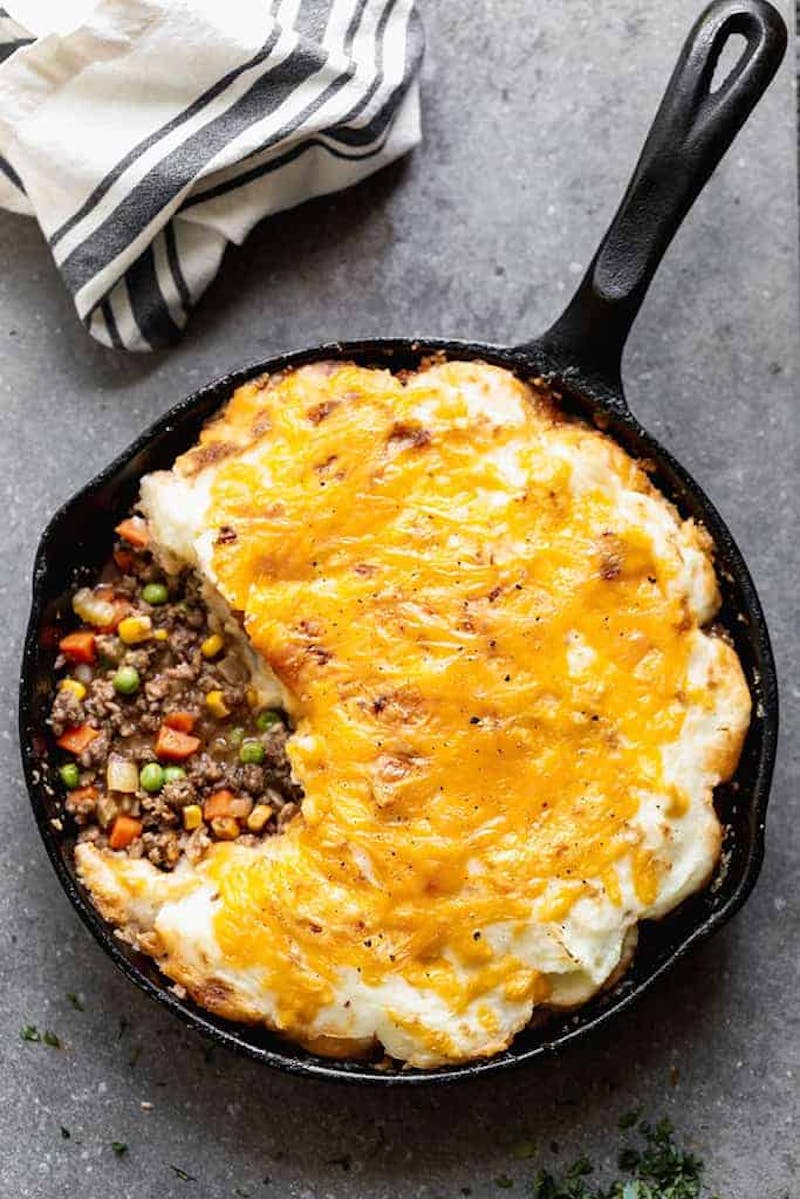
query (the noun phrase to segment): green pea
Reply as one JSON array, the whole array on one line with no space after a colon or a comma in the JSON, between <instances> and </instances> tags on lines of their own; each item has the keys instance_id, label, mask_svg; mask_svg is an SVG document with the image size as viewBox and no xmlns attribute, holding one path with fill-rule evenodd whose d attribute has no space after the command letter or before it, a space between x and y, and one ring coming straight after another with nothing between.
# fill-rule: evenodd
<instances>
[{"instance_id":1,"label":"green pea","mask_svg":"<svg viewBox=\"0 0 800 1199\"><path fill-rule=\"evenodd\" d=\"M231 729L227 736L228 743L233 746L240 746L245 736L245 732L244 728L238 726Z\"/></svg>"},{"instance_id":2,"label":"green pea","mask_svg":"<svg viewBox=\"0 0 800 1199\"><path fill-rule=\"evenodd\" d=\"M77 763L69 762L62 765L59 769L59 774L62 782L67 789L73 789L77 787L79 783L79 769Z\"/></svg>"},{"instance_id":3,"label":"green pea","mask_svg":"<svg viewBox=\"0 0 800 1199\"><path fill-rule=\"evenodd\" d=\"M239 750L239 759L241 763L259 765L264 761L265 755L265 748L261 743L255 740L250 739L244 741Z\"/></svg>"},{"instance_id":4,"label":"green pea","mask_svg":"<svg viewBox=\"0 0 800 1199\"><path fill-rule=\"evenodd\" d=\"M147 603L154 606L164 604L168 601L169 595L167 586L162 583L149 583L142 589L142 599Z\"/></svg>"},{"instance_id":5,"label":"green pea","mask_svg":"<svg viewBox=\"0 0 800 1199\"><path fill-rule=\"evenodd\" d=\"M167 783L186 778L186 772L182 767L175 765L165 767L163 772L164 776L164 782Z\"/></svg>"},{"instance_id":6,"label":"green pea","mask_svg":"<svg viewBox=\"0 0 800 1199\"><path fill-rule=\"evenodd\" d=\"M267 731L277 724L281 723L281 716L279 712L273 709L265 709L258 714L256 721L256 727L261 732Z\"/></svg>"},{"instance_id":7,"label":"green pea","mask_svg":"<svg viewBox=\"0 0 800 1199\"><path fill-rule=\"evenodd\" d=\"M158 763L152 762L147 764L141 769L139 779L142 789L150 793L159 792L163 786L165 781L165 771Z\"/></svg>"},{"instance_id":8,"label":"green pea","mask_svg":"<svg viewBox=\"0 0 800 1199\"><path fill-rule=\"evenodd\" d=\"M138 691L140 684L140 677L138 672L133 666L122 666L117 671L113 677L113 686L118 693L124 695L130 695L134 694Z\"/></svg>"}]
</instances>

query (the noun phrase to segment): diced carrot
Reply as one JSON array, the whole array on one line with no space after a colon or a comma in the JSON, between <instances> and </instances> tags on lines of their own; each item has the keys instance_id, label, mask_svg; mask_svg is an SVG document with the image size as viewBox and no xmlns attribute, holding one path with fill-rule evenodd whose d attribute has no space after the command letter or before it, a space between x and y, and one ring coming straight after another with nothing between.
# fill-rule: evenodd
<instances>
[{"instance_id":1,"label":"diced carrot","mask_svg":"<svg viewBox=\"0 0 800 1199\"><path fill-rule=\"evenodd\" d=\"M219 818L231 818L244 820L249 816L253 808L253 800L248 796L237 796L227 789L221 789L210 796L203 805L203 816L206 821L212 821Z\"/></svg>"},{"instance_id":2,"label":"diced carrot","mask_svg":"<svg viewBox=\"0 0 800 1199\"><path fill-rule=\"evenodd\" d=\"M114 561L120 571L124 574L128 574L132 573L134 566L134 556L130 551L123 549L116 549L113 554Z\"/></svg>"},{"instance_id":3,"label":"diced carrot","mask_svg":"<svg viewBox=\"0 0 800 1199\"><path fill-rule=\"evenodd\" d=\"M59 649L70 661L89 664L95 663L96 655L95 634L87 630L78 630L63 637L59 643Z\"/></svg>"},{"instance_id":4,"label":"diced carrot","mask_svg":"<svg viewBox=\"0 0 800 1199\"><path fill-rule=\"evenodd\" d=\"M140 549L148 548L149 539L147 525L142 519L133 517L124 520L114 529L117 534L135 548Z\"/></svg>"},{"instance_id":5,"label":"diced carrot","mask_svg":"<svg viewBox=\"0 0 800 1199\"><path fill-rule=\"evenodd\" d=\"M171 729L186 733L192 733L194 726L197 717L193 713L186 711L176 711L165 714L164 723Z\"/></svg>"},{"instance_id":6,"label":"diced carrot","mask_svg":"<svg viewBox=\"0 0 800 1199\"><path fill-rule=\"evenodd\" d=\"M159 730L155 745L155 752L157 757L169 761L177 762L184 761L197 751L201 744L200 739L176 729L171 728L163 723Z\"/></svg>"},{"instance_id":7,"label":"diced carrot","mask_svg":"<svg viewBox=\"0 0 800 1199\"><path fill-rule=\"evenodd\" d=\"M203 805L203 816L206 821L222 817L229 817L232 813L232 806L235 802L235 795L229 789L220 789L207 798Z\"/></svg>"},{"instance_id":8,"label":"diced carrot","mask_svg":"<svg viewBox=\"0 0 800 1199\"><path fill-rule=\"evenodd\" d=\"M96 801L99 797L99 792L96 787L88 784L87 786L76 788L69 792L67 796L67 806L68 808L80 801L87 800L91 800Z\"/></svg>"},{"instance_id":9,"label":"diced carrot","mask_svg":"<svg viewBox=\"0 0 800 1199\"><path fill-rule=\"evenodd\" d=\"M57 739L58 747L76 755L80 755L94 739L100 735L100 731L89 724L85 723L81 725L67 728L61 737Z\"/></svg>"},{"instance_id":10,"label":"diced carrot","mask_svg":"<svg viewBox=\"0 0 800 1199\"><path fill-rule=\"evenodd\" d=\"M127 815L122 814L116 817L109 836L109 847L114 850L124 849L135 839L142 834L142 822Z\"/></svg>"}]
</instances>

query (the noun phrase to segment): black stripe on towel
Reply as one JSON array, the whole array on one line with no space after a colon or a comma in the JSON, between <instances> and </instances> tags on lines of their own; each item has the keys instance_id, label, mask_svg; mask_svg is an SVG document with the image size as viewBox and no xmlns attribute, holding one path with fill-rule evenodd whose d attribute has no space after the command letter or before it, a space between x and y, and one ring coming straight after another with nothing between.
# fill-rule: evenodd
<instances>
[{"instance_id":1,"label":"black stripe on towel","mask_svg":"<svg viewBox=\"0 0 800 1199\"><path fill-rule=\"evenodd\" d=\"M142 336L155 350L173 344L180 336L181 330L173 319L158 282L153 247L149 246L126 272L125 279L133 315Z\"/></svg>"},{"instance_id":2,"label":"black stripe on towel","mask_svg":"<svg viewBox=\"0 0 800 1199\"><path fill-rule=\"evenodd\" d=\"M251 125L275 109L321 67L319 55L304 48L266 73L229 109L196 132L148 172L105 220L58 265L71 292L75 295L97 274L106 268L167 206L171 197L189 184L209 162ZM349 68L337 81L342 87L353 70ZM276 134L279 139L294 126L294 121Z\"/></svg>"},{"instance_id":3,"label":"black stripe on towel","mask_svg":"<svg viewBox=\"0 0 800 1199\"><path fill-rule=\"evenodd\" d=\"M189 120L226 90L239 76L268 59L279 36L279 31L275 29L258 52L238 67L232 69L188 106L126 153L105 177L100 181L86 200L50 237L49 242L53 248L75 225L86 217L109 190L122 173L146 151L160 140Z\"/></svg>"},{"instance_id":4,"label":"black stripe on towel","mask_svg":"<svg viewBox=\"0 0 800 1199\"><path fill-rule=\"evenodd\" d=\"M4 157L0 156L0 170L12 184L20 190L24 195L25 189L21 179L8 161Z\"/></svg>"},{"instance_id":5,"label":"black stripe on towel","mask_svg":"<svg viewBox=\"0 0 800 1199\"><path fill-rule=\"evenodd\" d=\"M120 335L109 298L107 296L101 303L99 307L105 322L112 344L115 349L122 349L126 348Z\"/></svg>"},{"instance_id":6,"label":"black stripe on towel","mask_svg":"<svg viewBox=\"0 0 800 1199\"><path fill-rule=\"evenodd\" d=\"M169 221L164 230L165 245L167 258L171 273L184 310L188 314L192 304L191 295L182 270L176 241L176 237L173 222Z\"/></svg>"},{"instance_id":7,"label":"black stripe on towel","mask_svg":"<svg viewBox=\"0 0 800 1199\"><path fill-rule=\"evenodd\" d=\"M346 145L358 147L368 145L381 137L392 120L410 85L411 79L407 68L401 81L369 124L362 130L349 131L350 136L346 138L342 136L347 124L360 114L367 106L383 81L384 75L382 67L367 91L334 128L321 135L310 138L284 153L226 180L208 190L195 192L181 205L181 210L190 208L245 186L295 160L309 148L319 146L340 159L365 159L372 156L372 150L362 154L337 153L329 141L338 141ZM397 0L391 0L383 12L376 30L376 37L382 38ZM382 39L381 51L383 63L384 43ZM380 152L384 138L374 153ZM263 147L255 153L263 154Z\"/></svg>"}]
</instances>

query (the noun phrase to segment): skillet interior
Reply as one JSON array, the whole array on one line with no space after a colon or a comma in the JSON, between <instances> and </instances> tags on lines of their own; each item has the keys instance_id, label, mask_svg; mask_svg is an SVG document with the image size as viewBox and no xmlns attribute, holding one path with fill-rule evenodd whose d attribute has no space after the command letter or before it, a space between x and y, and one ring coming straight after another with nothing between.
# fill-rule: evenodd
<instances>
[{"instance_id":1,"label":"skillet interior","mask_svg":"<svg viewBox=\"0 0 800 1199\"><path fill-rule=\"evenodd\" d=\"M764 819L777 737L777 691L774 666L762 610L742 557L714 506L682 467L645 432L628 410L620 391L573 376L566 388L547 352L534 345L511 350L474 343L396 339L342 343L283 356L228 375L180 403L56 513L42 538L34 569L32 610L23 659L20 722L23 762L36 818L50 858L70 899L98 941L131 979L192 1026L227 1046L287 1071L353 1081L373 1080L392 1085L436 1081L443 1082L490 1072L550 1053L601 1024L646 990L672 962L723 924L742 905L756 880L762 860ZM564 405L611 433L631 454L654 464L653 480L685 516L693 516L707 527L717 546L717 569L724 600L720 620L734 640L754 699L752 722L735 779L716 790L718 812L726 831L722 860L711 886L661 922L642 925L634 964L617 985L578 1010L521 1032L507 1051L489 1060L425 1071L388 1071L369 1064L319 1058L268 1033L226 1022L175 996L153 962L116 939L97 913L75 874L70 843L49 824L58 807L58 791L47 763L53 744L46 723L54 681L52 663L57 623L69 609L69 596L77 581L97 570L108 556L113 528L136 497L142 474L166 467L196 440L201 426L239 384L258 375L332 357L392 369L415 368L426 355L445 352L451 358L477 358L513 370L524 378L545 373L563 387Z\"/></svg>"}]
</instances>

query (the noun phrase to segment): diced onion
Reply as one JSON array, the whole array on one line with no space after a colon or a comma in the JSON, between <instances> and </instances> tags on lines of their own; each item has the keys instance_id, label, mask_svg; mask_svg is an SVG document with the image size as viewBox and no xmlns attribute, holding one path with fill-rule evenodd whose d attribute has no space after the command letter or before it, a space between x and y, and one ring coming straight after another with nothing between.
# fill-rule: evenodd
<instances>
[{"instance_id":1,"label":"diced onion","mask_svg":"<svg viewBox=\"0 0 800 1199\"><path fill-rule=\"evenodd\" d=\"M119 810L119 806L117 802L113 797L106 795L99 798L96 804L96 815L101 828L106 829L113 821L117 815Z\"/></svg>"},{"instance_id":2,"label":"diced onion","mask_svg":"<svg viewBox=\"0 0 800 1199\"><path fill-rule=\"evenodd\" d=\"M90 588L85 587L78 590L73 597L72 602L73 611L82 621L97 627L108 627L114 624L117 613L115 605L97 594Z\"/></svg>"},{"instance_id":3,"label":"diced onion","mask_svg":"<svg viewBox=\"0 0 800 1199\"><path fill-rule=\"evenodd\" d=\"M107 790L125 793L134 793L138 790L139 774L136 763L113 755L109 757L106 774Z\"/></svg>"},{"instance_id":4,"label":"diced onion","mask_svg":"<svg viewBox=\"0 0 800 1199\"><path fill-rule=\"evenodd\" d=\"M229 814L237 819L246 819L250 814L253 808L253 800L248 797L242 796L236 796L231 801L229 805Z\"/></svg>"},{"instance_id":5,"label":"diced onion","mask_svg":"<svg viewBox=\"0 0 800 1199\"><path fill-rule=\"evenodd\" d=\"M248 676L247 668L238 655L234 653L229 653L218 664L219 673L224 677L226 681L232 684L238 684L244 682Z\"/></svg>"}]
</instances>

